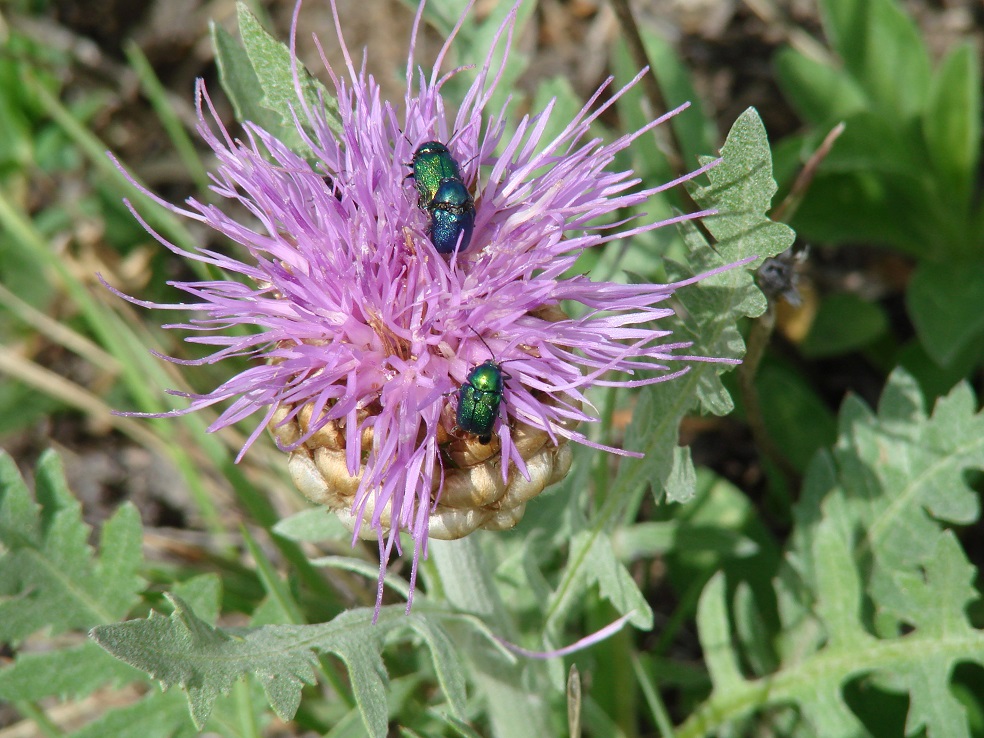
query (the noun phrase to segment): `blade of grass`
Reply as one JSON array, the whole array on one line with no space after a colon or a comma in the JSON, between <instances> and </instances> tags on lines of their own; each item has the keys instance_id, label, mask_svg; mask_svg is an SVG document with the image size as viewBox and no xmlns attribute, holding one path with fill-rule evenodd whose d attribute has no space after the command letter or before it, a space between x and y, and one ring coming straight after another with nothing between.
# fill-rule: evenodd
<instances>
[{"instance_id":1,"label":"blade of grass","mask_svg":"<svg viewBox=\"0 0 984 738\"><path fill-rule=\"evenodd\" d=\"M46 337L55 343L75 353L108 374L115 375L120 373L121 367L115 357L84 336L41 312L24 301L5 287L0 284L0 304L12 314L31 327L39 334Z\"/></svg>"},{"instance_id":2,"label":"blade of grass","mask_svg":"<svg viewBox=\"0 0 984 738\"><path fill-rule=\"evenodd\" d=\"M152 66L137 44L131 40L124 44L124 51L128 60L138 77L145 95L150 102L184 165L199 191L203 193L207 192L210 184L206 171L184 126L176 114L172 105L168 100L168 93L160 82Z\"/></svg>"},{"instance_id":3,"label":"blade of grass","mask_svg":"<svg viewBox=\"0 0 984 738\"><path fill-rule=\"evenodd\" d=\"M647 704L659 731L661 738L673 738L674 730L667 710L655 685L641 663L637 655L633 653L632 660L633 670Z\"/></svg>"},{"instance_id":4,"label":"blade of grass","mask_svg":"<svg viewBox=\"0 0 984 738\"><path fill-rule=\"evenodd\" d=\"M162 439L143 425L127 418L112 415L110 407L97 396L79 385L48 369L20 356L10 348L0 346L0 372L19 381L43 394L88 414L97 423L113 427L138 443L165 455L169 454L166 445Z\"/></svg>"},{"instance_id":5,"label":"blade of grass","mask_svg":"<svg viewBox=\"0 0 984 738\"><path fill-rule=\"evenodd\" d=\"M163 208L142 192L121 172L107 155L107 145L81 124L61 102L40 85L33 85L40 104L45 111L63 130L100 173L108 177L121 192L121 197L125 194L140 207L148 223L176 245L189 251L194 251L197 246L195 239L176 216ZM215 276L200 263L191 261L191 265L202 277ZM33 81L27 74L27 85ZM139 179L134 176L133 180L140 184Z\"/></svg>"},{"instance_id":6,"label":"blade of grass","mask_svg":"<svg viewBox=\"0 0 984 738\"><path fill-rule=\"evenodd\" d=\"M127 386L143 412L162 412L160 398L146 389L148 379L161 377L160 362L144 350L145 344L129 340L133 332L114 314L98 307L85 290L45 247L43 240L0 196L0 224L10 224L14 232L32 246L43 262L52 266L105 346L121 361ZM41 105L100 171L120 186L123 191L132 192L134 201L148 206L145 215L148 222L181 248L194 252L197 243L178 219L141 192L120 172L106 155L105 145L80 124L58 100L40 86L36 86ZM182 416L183 424L200 438L202 450L227 479L248 511L262 526L271 527L279 517L270 502L261 496L233 464L225 447L206 432L208 424L191 415ZM308 563L299 547L274 535L277 545L288 560L297 567L302 580L332 603L337 604L334 593ZM200 504L202 517L216 533L223 534L214 504L204 493L195 493L196 503ZM178 444L170 443L169 447L176 465L190 475L187 480L192 488L199 487L191 460ZM216 278L214 271L197 262L190 264L203 278ZM172 441L166 424L158 426L163 436Z\"/></svg>"},{"instance_id":7,"label":"blade of grass","mask_svg":"<svg viewBox=\"0 0 984 738\"><path fill-rule=\"evenodd\" d=\"M153 366L147 373L134 344L126 342L132 332L116 315L97 302L64 261L50 250L32 222L0 193L0 223L23 250L31 254L41 264L52 271L65 291L82 314L87 324L101 342L120 362L122 369L121 377L126 384L128 390L146 412L161 412L163 408L159 399L148 388L147 378L155 373ZM187 483L207 527L220 536L225 530L214 503L205 490L190 458L180 444L174 443L173 429L158 420L155 425L167 443L170 459L185 473Z\"/></svg>"}]
</instances>

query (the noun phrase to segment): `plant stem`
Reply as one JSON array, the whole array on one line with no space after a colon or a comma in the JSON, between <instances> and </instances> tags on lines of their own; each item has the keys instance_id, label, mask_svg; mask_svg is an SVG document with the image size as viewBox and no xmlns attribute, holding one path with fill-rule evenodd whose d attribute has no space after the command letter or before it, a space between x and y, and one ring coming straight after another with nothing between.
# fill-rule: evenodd
<instances>
[{"instance_id":1,"label":"plant stem","mask_svg":"<svg viewBox=\"0 0 984 738\"><path fill-rule=\"evenodd\" d=\"M772 461L794 486L799 477L799 471L778 447L768 432L762 412L757 389L754 382L758 368L775 326L775 311L774 304L771 300L765 313L753 322L747 341L747 349L745 359L738 369L737 374L739 389L745 409L746 419L757 447L766 457Z\"/></svg>"},{"instance_id":2,"label":"plant stem","mask_svg":"<svg viewBox=\"0 0 984 738\"><path fill-rule=\"evenodd\" d=\"M539 670L531 668L528 660L506 665L501 658L479 649L472 649L466 654L472 662L474 680L487 700L487 713L493 735L499 738L536 738L553 734L547 697L550 687ZM429 557L434 564L447 602L457 610L472 614L484 620L495 634L504 639L515 641L517 631L493 581L492 572L483 554L476 534L463 539L451 542L432 540L428 543Z\"/></svg>"}]
</instances>

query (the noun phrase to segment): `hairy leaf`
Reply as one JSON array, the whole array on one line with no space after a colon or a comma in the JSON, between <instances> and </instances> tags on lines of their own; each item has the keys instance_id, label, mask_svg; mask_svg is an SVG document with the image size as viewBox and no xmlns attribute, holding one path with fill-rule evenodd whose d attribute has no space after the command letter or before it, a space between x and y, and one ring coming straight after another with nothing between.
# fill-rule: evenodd
<instances>
[{"instance_id":1,"label":"hairy leaf","mask_svg":"<svg viewBox=\"0 0 984 738\"><path fill-rule=\"evenodd\" d=\"M701 642L713 682L713 692L677 733L678 737L705 735L749 717L755 711L794 703L811 728L807 734L835 737L868 735L864 724L843 698L846 683L862 678L884 691L906 693L909 701L906 735L970 736L965 708L949 689L954 670L959 663L984 664L984 632L968 622L967 607L981 595L973 586L977 574L946 523L971 524L980 518L980 501L964 480L967 470L984 468L984 415L966 384L957 387L927 416L917 387L909 375L897 370L884 391L876 414L857 400L847 400L840 416L840 436L833 453L820 453L809 470L784 568L775 582L782 636L778 641L780 664L754 680L741 674L728 620L727 589L720 575L704 589L698 616ZM737 604L747 612L748 602Z\"/></svg>"},{"instance_id":2,"label":"hairy leaf","mask_svg":"<svg viewBox=\"0 0 984 738\"><path fill-rule=\"evenodd\" d=\"M677 266L673 278L680 279L756 256L751 265L729 269L680 291L677 297L686 310L682 325L675 330L695 343L686 353L725 359L740 359L745 349L736 324L743 317L760 315L766 308L765 298L755 284L750 269L790 247L794 235L789 228L766 217L776 190L766 132L755 110L748 110L736 121L721 152L721 163L708 172L709 185L693 189L692 196L701 207L718 209L718 214L704 219L704 224L717 240L713 250L693 224L684 225L684 237L692 252L692 263L688 270ZM734 407L718 376L734 364L692 362L686 376L645 389L627 434L635 449L645 452L645 459L624 459L612 492L619 495L643 482L662 489L671 473L687 476L680 463L690 464L689 459L673 459L680 419L696 407L722 416Z\"/></svg>"},{"instance_id":3,"label":"hairy leaf","mask_svg":"<svg viewBox=\"0 0 984 738\"><path fill-rule=\"evenodd\" d=\"M18 655L14 663L0 671L0 701L28 700L34 701L51 696L80 698L109 683L127 683L144 676L116 659L89 642L71 647Z\"/></svg>"},{"instance_id":4,"label":"hairy leaf","mask_svg":"<svg viewBox=\"0 0 984 738\"><path fill-rule=\"evenodd\" d=\"M438 679L453 711L462 716L464 707L464 675L445 625L467 628L497 646L488 631L475 618L417 611L407 617L402 607L383 608L376 624L372 625L372 610L349 610L328 623L316 625L268 625L251 628L213 628L197 617L178 596L168 596L175 609L169 618L152 611L150 618L94 628L91 634L96 642L116 657L150 674L166 689L176 685L187 691L193 720L200 729L207 720L218 695L228 693L235 681L247 674L255 674L263 686L272 707L279 716L288 721L296 712L304 684L314 684L318 653L334 653L346 664L366 730L373 736L386 736L388 722L387 677L380 653L385 644L410 636L422 639L430 649Z\"/></svg>"},{"instance_id":5,"label":"hairy leaf","mask_svg":"<svg viewBox=\"0 0 984 738\"><path fill-rule=\"evenodd\" d=\"M732 400L718 377L730 364L692 362L687 375L646 389L640 394L626 438L629 446L646 454L643 458L622 458L617 476L605 494L611 502L594 518L593 529L576 534L569 562L548 607L548 631L556 635L569 608L582 597L586 587L605 581L602 592L623 615L635 608L635 624L649 623L652 612L619 561L613 555L608 532L634 491L645 485L677 494L681 500L692 494L693 466L688 454L677 451L679 424L684 415L698 406L722 415L732 410ZM748 110L736 121L721 152L721 163L709 171L710 185L694 189L692 196L701 207L716 208L719 213L703 220L718 242L713 250L692 224L684 224L684 236L692 252L692 264L687 268L677 265L674 278L683 279L755 256L752 266L789 248L794 236L789 228L766 217L776 188L772 175L771 156L764 128L755 110ZM760 315L767 305L747 265L725 270L677 293L687 315L678 331L695 342L690 354L738 360L745 349L736 324L741 317Z\"/></svg>"},{"instance_id":6,"label":"hairy leaf","mask_svg":"<svg viewBox=\"0 0 984 738\"><path fill-rule=\"evenodd\" d=\"M298 131L295 116L308 133L312 133L308 117L308 112L336 133L340 132L341 125L334 96L297 61L289 48L266 32L244 3L237 3L240 33L243 41L243 48L238 47L228 33L213 25L212 35L223 86L233 103L240 121L250 121L269 131L295 151L311 153ZM298 101L298 89L303 101Z\"/></svg>"},{"instance_id":7,"label":"hairy leaf","mask_svg":"<svg viewBox=\"0 0 984 738\"><path fill-rule=\"evenodd\" d=\"M143 581L136 574L142 560L140 519L136 509L130 504L123 504L102 528L98 555L88 544L90 529L82 520L80 506L67 487L60 460L52 451L44 454L38 462L35 488L36 504L10 456L0 451L0 538L4 551L0 556L0 641L16 642L45 627L56 633L120 620L136 602Z\"/></svg>"}]
</instances>

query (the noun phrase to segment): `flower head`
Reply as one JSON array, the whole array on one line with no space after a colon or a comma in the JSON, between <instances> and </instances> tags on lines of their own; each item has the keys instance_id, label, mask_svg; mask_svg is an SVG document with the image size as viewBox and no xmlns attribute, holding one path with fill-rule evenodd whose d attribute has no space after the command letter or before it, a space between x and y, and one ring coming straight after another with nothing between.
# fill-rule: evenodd
<instances>
[{"instance_id":1,"label":"flower head","mask_svg":"<svg viewBox=\"0 0 984 738\"><path fill-rule=\"evenodd\" d=\"M151 305L203 313L178 327L196 332L193 341L216 347L205 363L247 355L255 364L205 395L192 396L186 413L220 402L229 403L210 431L259 415L241 456L269 424L282 448L292 453L292 472L302 491L314 487L361 534L379 538L382 571L403 530L414 539L414 565L426 551L428 535L461 533L485 524L501 528L516 522L516 512L497 523L493 515L505 509L501 490L536 477L543 453L549 466L537 488L565 473L571 459L559 451L567 440L595 446L576 426L592 419L584 393L592 385L636 386L672 379L687 370L681 344L650 324L673 313L664 303L681 284L619 284L565 276L583 250L705 212L632 228L610 222L616 214L704 170L652 189L641 189L630 171L608 171L616 154L676 111L610 143L586 138L591 123L626 90L617 90L601 103L609 79L555 138L544 139L553 104L508 130L506 112L486 110L499 79L489 54L455 114L445 106L439 69L458 28L451 34L429 75L415 69L414 50L420 12L412 32L403 106L383 100L374 78L352 62L334 14L346 68L337 71L325 62L337 101L342 130L335 134L322 110L305 102L299 86L293 115L317 163L313 164L267 132L247 122L243 141L233 139L218 120L202 83L198 88L199 131L219 159L212 190L249 210L255 221L245 224L222 209L193 200L174 211L210 226L247 250L242 259L206 250L188 252L165 242L175 252L246 279L174 283L196 301L179 305ZM470 245L446 255L435 249L424 189L408 175L417 147L432 140L446 143L474 207ZM487 514L462 523L448 512L454 485L476 485L474 469L480 469L501 497L480 499ZM462 431L460 403L478 401L491 415L486 434ZM468 395L476 368L491 364L503 376L500 391L493 375ZM500 27L497 42L508 56L516 9ZM583 314L569 318L559 307L563 300L583 305ZM252 325L248 335L228 335L227 328Z\"/></svg>"}]
</instances>

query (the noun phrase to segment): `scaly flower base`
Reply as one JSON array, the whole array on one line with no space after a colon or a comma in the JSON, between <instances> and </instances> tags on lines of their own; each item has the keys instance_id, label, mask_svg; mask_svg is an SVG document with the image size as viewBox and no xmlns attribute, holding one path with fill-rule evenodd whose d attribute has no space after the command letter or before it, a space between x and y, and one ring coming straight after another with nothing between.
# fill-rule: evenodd
<instances>
[{"instance_id":1,"label":"scaly flower base","mask_svg":"<svg viewBox=\"0 0 984 738\"><path fill-rule=\"evenodd\" d=\"M432 502L428 531L429 537L445 540L462 538L477 529L506 530L515 526L523 517L527 502L538 495L548 486L564 478L570 469L573 455L564 438L558 435L556 446L545 431L516 422L511 429L511 436L517 451L525 461L529 480L512 467L504 481L501 467L502 461L497 437L488 444L481 444L475 436L457 438L445 432L438 436L444 468L443 486L437 476L431 490ZM378 515L383 531L371 527L374 510L373 500L369 500L361 517L354 513L356 497L364 468L355 477L348 473L345 456L345 430L332 421L289 454L288 468L296 488L312 502L328 506L348 528L363 538L375 540L389 529L391 522L389 507ZM269 427L282 448L292 446L304 434L311 417L311 406L306 404L292 420L284 422L291 412L289 405L279 408ZM372 447L371 428L362 439L363 448Z\"/></svg>"}]
</instances>

